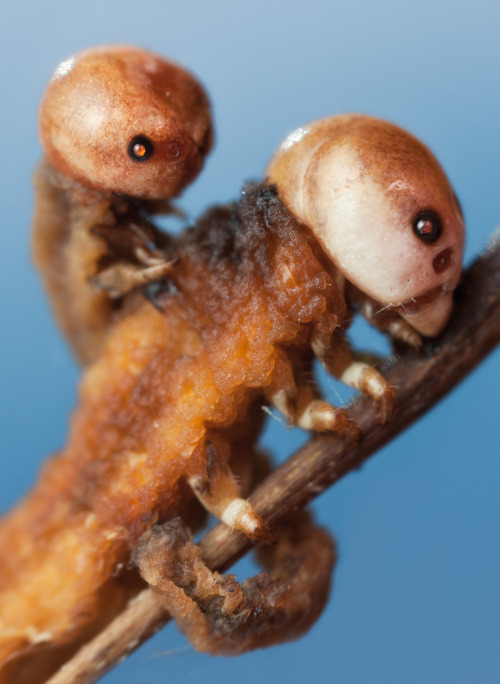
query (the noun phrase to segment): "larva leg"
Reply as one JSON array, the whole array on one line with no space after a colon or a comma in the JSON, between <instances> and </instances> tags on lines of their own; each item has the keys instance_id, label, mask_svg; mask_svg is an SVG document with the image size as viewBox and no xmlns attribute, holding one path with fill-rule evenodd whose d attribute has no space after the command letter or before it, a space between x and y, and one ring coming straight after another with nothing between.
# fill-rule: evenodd
<instances>
[{"instance_id":1,"label":"larva leg","mask_svg":"<svg viewBox=\"0 0 500 684\"><path fill-rule=\"evenodd\" d=\"M263 549L260 559L269 572L263 572L239 584L233 575L223 575L209 570L201 558L200 551L179 519L152 528L142 538L132 556L142 576L157 594L178 625L197 650L214 654L236 655L256 648L265 647L300 636L312 625L322 611L329 594L331 572L335 559L334 545L330 536L324 531L312 525L307 514L302 512L295 515L279 532L277 545Z\"/></svg>"},{"instance_id":2,"label":"larva leg","mask_svg":"<svg viewBox=\"0 0 500 684\"><path fill-rule=\"evenodd\" d=\"M422 346L422 339L418 332L406 321L395 312L389 309L380 309L380 307L375 301L368 297L364 297L361 306L361 312L363 316L370 324L389 335L393 339L415 348L418 349Z\"/></svg>"},{"instance_id":3,"label":"larva leg","mask_svg":"<svg viewBox=\"0 0 500 684\"><path fill-rule=\"evenodd\" d=\"M266 393L269 401L290 423L303 429L320 432L329 431L335 431L349 439L357 440L361 431L349 417L346 411L318 398L314 383L308 383L298 374L299 381L296 385L291 362L281 354L276 365L277 371Z\"/></svg>"},{"instance_id":4,"label":"larva leg","mask_svg":"<svg viewBox=\"0 0 500 684\"><path fill-rule=\"evenodd\" d=\"M110 253L120 255L120 259L97 272L90 280L95 289L102 290L112 299L122 297L137 287L144 286L165 277L176 263L176 259L169 259L167 253L168 237L164 234L150 222L144 225L139 222L128 220L126 216L121 216L122 222L111 226L102 225L93 227L93 233L100 236L105 242Z\"/></svg>"},{"instance_id":5,"label":"larva leg","mask_svg":"<svg viewBox=\"0 0 500 684\"><path fill-rule=\"evenodd\" d=\"M91 283L96 289L105 291L110 298L115 299L120 298L137 287L146 285L151 282L161 279L169 273L173 265L172 261L164 261L157 264L146 266L140 266L132 264L123 263L119 263L104 270L92 278Z\"/></svg>"},{"instance_id":6,"label":"larva leg","mask_svg":"<svg viewBox=\"0 0 500 684\"><path fill-rule=\"evenodd\" d=\"M251 503L241 497L238 485L225 457L222 443L209 439L203 444L202 469L188 477L188 482L199 501L208 511L230 527L241 531L253 541L274 542L274 536L265 523L255 511Z\"/></svg>"},{"instance_id":7,"label":"larva leg","mask_svg":"<svg viewBox=\"0 0 500 684\"><path fill-rule=\"evenodd\" d=\"M359 307L362 315L369 323L381 331L388 334L392 339L417 349L421 348L422 340L420 334L392 308L384 307L378 302L370 297L350 283L346 286L349 301Z\"/></svg>"},{"instance_id":8,"label":"larva leg","mask_svg":"<svg viewBox=\"0 0 500 684\"><path fill-rule=\"evenodd\" d=\"M332 375L347 385L359 390L376 401L379 411L380 422L385 423L390 419L394 395L394 391L385 378L373 367L355 355L351 349L348 341L340 331L336 331L332 336L328 337L318 334L313 335L311 346L318 359Z\"/></svg>"}]
</instances>

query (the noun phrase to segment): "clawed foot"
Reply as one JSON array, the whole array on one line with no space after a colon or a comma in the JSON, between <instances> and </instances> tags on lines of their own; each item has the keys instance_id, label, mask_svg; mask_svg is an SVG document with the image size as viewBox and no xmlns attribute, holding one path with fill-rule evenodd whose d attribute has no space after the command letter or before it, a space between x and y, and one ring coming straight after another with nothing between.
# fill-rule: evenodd
<instances>
[{"instance_id":1,"label":"clawed foot","mask_svg":"<svg viewBox=\"0 0 500 684\"><path fill-rule=\"evenodd\" d=\"M359 382L359 389L364 393L374 399L378 408L379 420L382 425L386 423L391 419L394 397L395 392L393 388L381 374L375 369L371 367L366 367L361 374Z\"/></svg>"},{"instance_id":2,"label":"clawed foot","mask_svg":"<svg viewBox=\"0 0 500 684\"><path fill-rule=\"evenodd\" d=\"M110 298L115 299L123 296L136 288L161 279L167 276L176 262L162 260L162 261L145 267L124 263L119 263L104 270L91 279L92 285L98 289L106 292Z\"/></svg>"},{"instance_id":3,"label":"clawed foot","mask_svg":"<svg viewBox=\"0 0 500 684\"><path fill-rule=\"evenodd\" d=\"M378 395L374 397L378 408L379 418L379 423L384 424L390 420L392 413L394 397L395 393L393 388L386 383L385 387L380 391Z\"/></svg>"},{"instance_id":4,"label":"clawed foot","mask_svg":"<svg viewBox=\"0 0 500 684\"><path fill-rule=\"evenodd\" d=\"M350 441L358 441L361 433L360 429L350 417L345 409L335 407L326 401L320 400L312 400L299 417L296 425L304 429L321 432L328 431L334 431L341 435Z\"/></svg>"},{"instance_id":5,"label":"clawed foot","mask_svg":"<svg viewBox=\"0 0 500 684\"><path fill-rule=\"evenodd\" d=\"M203 466L197 469L196 473L188 477L188 484L204 508L231 528L241 531L252 541L261 541L267 544L273 544L275 540L274 535L262 518L258 515L250 502L240 496L239 486L227 462L223 443L208 438L200 447Z\"/></svg>"},{"instance_id":6,"label":"clawed foot","mask_svg":"<svg viewBox=\"0 0 500 684\"><path fill-rule=\"evenodd\" d=\"M241 498L235 498L227 507L221 515L221 521L233 529L237 529L241 531L253 542L261 541L267 544L273 544L275 541L275 537L268 526L256 512L251 504L247 501Z\"/></svg>"},{"instance_id":7,"label":"clawed foot","mask_svg":"<svg viewBox=\"0 0 500 684\"><path fill-rule=\"evenodd\" d=\"M394 390L385 378L373 367L363 362L355 361L349 365L340 378L344 383L359 390L374 399L377 405L379 413L379 419L382 424L388 422L391 417L394 397Z\"/></svg>"}]
</instances>

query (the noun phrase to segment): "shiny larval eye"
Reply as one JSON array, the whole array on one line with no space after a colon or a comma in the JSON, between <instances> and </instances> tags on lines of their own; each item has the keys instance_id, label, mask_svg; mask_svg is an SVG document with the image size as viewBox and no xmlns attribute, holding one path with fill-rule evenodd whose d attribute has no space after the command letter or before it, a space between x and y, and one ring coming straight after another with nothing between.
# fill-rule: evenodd
<instances>
[{"instance_id":1,"label":"shiny larval eye","mask_svg":"<svg viewBox=\"0 0 500 684\"><path fill-rule=\"evenodd\" d=\"M428 209L420 212L413 218L413 230L416 236L422 241L427 244L434 244L439 238L442 231L442 224L439 215L433 209Z\"/></svg>"},{"instance_id":2,"label":"shiny larval eye","mask_svg":"<svg viewBox=\"0 0 500 684\"><path fill-rule=\"evenodd\" d=\"M143 162L148 160L153 153L154 148L150 139L143 135L134 136L130 142L128 148L128 154L134 161Z\"/></svg>"}]
</instances>

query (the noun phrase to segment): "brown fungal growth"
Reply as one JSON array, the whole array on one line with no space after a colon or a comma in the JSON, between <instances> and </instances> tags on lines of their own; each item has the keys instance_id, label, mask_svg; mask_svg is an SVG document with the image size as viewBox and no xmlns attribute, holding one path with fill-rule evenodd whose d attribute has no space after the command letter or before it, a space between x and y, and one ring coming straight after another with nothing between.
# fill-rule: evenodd
<instances>
[{"instance_id":1,"label":"brown fungal growth","mask_svg":"<svg viewBox=\"0 0 500 684\"><path fill-rule=\"evenodd\" d=\"M46 464L34 489L23 502L0 522L0 544L11 551L0 559L0 682L23 682L22 671L32 652L38 673L49 667L62 645L74 646L137 591L138 579L125 570L131 550L152 525L179 515L189 523L200 517L194 496L213 512L254 538L270 539L270 533L250 507L241 518L240 491L227 464L232 453L248 461L262 421L259 405L280 388L299 401L301 374L294 375L294 367L309 377L312 356L307 342L315 332L330 336L339 324L339 316L346 306L308 233L285 210L273 192L265 188L246 194L232 210L214 210L175 243L179 262L155 296L155 306L138 291L130 294L110 327L98 359L85 372L80 388L80 404L74 415L66 447ZM319 612L328 591L315 586L316 605L310 610ZM332 417L343 416L347 434L352 429L343 411L332 408ZM308 398L315 394L310 383L303 388ZM331 552L322 556L328 569L332 562ZM287 624L285 631L290 638L295 631ZM281 639L277 626L275 640Z\"/></svg>"},{"instance_id":2,"label":"brown fungal growth","mask_svg":"<svg viewBox=\"0 0 500 684\"><path fill-rule=\"evenodd\" d=\"M335 430L348 440L359 439L359 430L346 412L321 399L311 379L315 355L334 376L367 394L376 402L381 422L389 421L394 393L386 379L353 352L344 334L357 307L390 335L418 347L420 334L399 316L398 306L380 308L372 290L363 291L356 275L330 253L328 226L338 207L325 201L325 180L333 168L327 165L326 174L313 174L306 206L316 197L319 223L286 208L272 186L246 187L238 203L213 210L165 247L177 263L145 286L128 289L94 346L80 347L93 358L84 373L66 447L47 462L32 493L0 522L0 545L10 552L0 558L0 684L22 684L47 678L70 652L113 617L147 580L197 647L212 652L239 652L299 636L319 614L326 599L334 552L324 533L313 529L308 519L297 515L284 530L270 530L244 497L251 484L264 402L274 405L291 424L315 431ZM371 136L371 159L394 151L394 140L383 124L344 118L348 154L343 175L357 169L353 190L352 227L363 227L368 208L377 207L377 218L387 217L387 240L404 245L409 233L438 281L461 254L461 218L457 213L454 225L446 212L438 228L434 218L444 208L454 212L444 174L439 189L410 173L416 200L411 212L405 210L412 197L408 185L395 185L389 171L390 188L381 184L380 173L371 179L355 148L368 129L382 128L381 136ZM266 553L272 574L240 586L207 570L179 519L196 528L204 509L255 541L271 542L277 536L276 550ZM98 227L121 264L136 243L112 221ZM56 278L77 255L73 241L45 266L47 277ZM412 169L416 151L399 128L401 169ZM90 189L70 181L70 193L82 193L73 206L78 217ZM271 177L286 200L287 173L275 175L271 165ZM275 622L273 631L253 607L263 605ZM72 339L79 345L91 319L86 317ZM132 153L147 156L149 146L135 139ZM66 211L68 198L54 198L53 211ZM339 221L339 234L349 243L349 221ZM419 290L419 277L415 277L415 299L432 296ZM437 191L447 198L443 205L429 201ZM390 250L385 283L392 286ZM83 211L85 227L97 204ZM129 217L135 205L126 200L124 215ZM80 273L82 289L88 286L88 274ZM142 231L130 231L136 240L145 241ZM290 180L294 182L294 167L288 158ZM360 253L367 247L360 232ZM55 221L54 244L61 224ZM236 471L247 485L237 485ZM458 236L450 247L448 233Z\"/></svg>"},{"instance_id":3,"label":"brown fungal growth","mask_svg":"<svg viewBox=\"0 0 500 684\"><path fill-rule=\"evenodd\" d=\"M267 570L248 579L240 585L233 575L210 572L200 557L200 551L177 518L163 526L155 526L144 535L134 552L141 573L196 649L214 654L228 654L243 653L253 648L275 645L278 634L281 641L292 639L309 629L319 616L328 596L330 577L334 559L332 539L327 532L312 525L306 512L300 512L293 515L279 531L279 542L275 545L259 549L259 559Z\"/></svg>"},{"instance_id":4,"label":"brown fungal growth","mask_svg":"<svg viewBox=\"0 0 500 684\"><path fill-rule=\"evenodd\" d=\"M33 252L59 323L80 361L87 362L95 357L112 312L120 306L121 298L126 292L166 273L170 264L168 241L150 222L151 215L170 210L168 200L177 196L198 174L212 143L210 107L206 94L196 79L183 68L149 51L127 46L108 46L82 52L61 63L51 79L40 107L38 132L46 156L35 176L36 200L33 228Z\"/></svg>"}]
</instances>

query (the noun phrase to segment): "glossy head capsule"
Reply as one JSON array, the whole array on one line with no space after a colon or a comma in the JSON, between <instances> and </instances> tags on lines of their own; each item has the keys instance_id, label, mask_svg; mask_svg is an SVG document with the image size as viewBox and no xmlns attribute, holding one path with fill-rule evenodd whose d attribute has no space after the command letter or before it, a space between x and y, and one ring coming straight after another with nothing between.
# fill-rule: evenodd
<instances>
[{"instance_id":1,"label":"glossy head capsule","mask_svg":"<svg viewBox=\"0 0 500 684\"><path fill-rule=\"evenodd\" d=\"M277 185L281 199L296 216L309 227L334 263L350 282L385 307L393 307L421 334L432 337L440 332L448 319L452 305L452 293L460 277L464 238L464 225L461 211L449 181L432 153L414 137L395 125L364 115L346 115L321 120L298 129L289 135L272 160L267 170L268 181Z\"/></svg>"},{"instance_id":2,"label":"glossy head capsule","mask_svg":"<svg viewBox=\"0 0 500 684\"><path fill-rule=\"evenodd\" d=\"M41 104L39 115L39 134L47 159L58 171L87 187L106 193L117 193L145 199L163 199L175 196L196 177L212 144L212 129L209 101L203 89L196 79L183 68L149 51L127 46L107 46L82 52L62 62L54 73Z\"/></svg>"}]
</instances>

